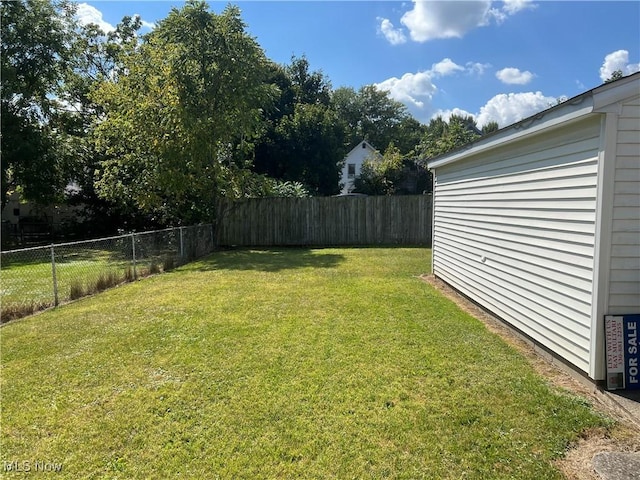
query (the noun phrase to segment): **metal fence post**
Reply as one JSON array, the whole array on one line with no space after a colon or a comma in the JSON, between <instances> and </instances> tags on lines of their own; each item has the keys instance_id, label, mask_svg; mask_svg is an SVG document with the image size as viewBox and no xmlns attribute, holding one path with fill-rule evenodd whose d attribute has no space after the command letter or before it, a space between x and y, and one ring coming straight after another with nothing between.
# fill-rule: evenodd
<instances>
[{"instance_id":1,"label":"metal fence post","mask_svg":"<svg viewBox=\"0 0 640 480\"><path fill-rule=\"evenodd\" d=\"M215 236L214 225L212 222L211 227L211 247L208 252L212 252L214 250L215 242Z\"/></svg>"},{"instance_id":2,"label":"metal fence post","mask_svg":"<svg viewBox=\"0 0 640 480\"><path fill-rule=\"evenodd\" d=\"M132 257L133 273L133 277L135 281L137 279L136 258L135 239L135 235L132 231L131 235L132 245Z\"/></svg>"},{"instance_id":3,"label":"metal fence post","mask_svg":"<svg viewBox=\"0 0 640 480\"><path fill-rule=\"evenodd\" d=\"M54 302L54 306L58 306L59 302L58 291L57 279L56 270L55 258L54 243L51 246L51 254L52 274L53 284Z\"/></svg>"},{"instance_id":4,"label":"metal fence post","mask_svg":"<svg viewBox=\"0 0 640 480\"><path fill-rule=\"evenodd\" d=\"M180 255L182 260L184 260L184 243L183 232L183 228L181 225L179 232L180 230Z\"/></svg>"}]
</instances>

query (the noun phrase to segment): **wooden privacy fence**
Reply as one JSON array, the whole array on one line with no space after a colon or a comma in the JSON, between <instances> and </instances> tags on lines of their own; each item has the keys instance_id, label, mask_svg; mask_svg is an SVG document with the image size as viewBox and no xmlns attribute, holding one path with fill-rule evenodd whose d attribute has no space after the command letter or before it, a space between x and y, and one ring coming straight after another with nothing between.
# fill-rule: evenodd
<instances>
[{"instance_id":1,"label":"wooden privacy fence","mask_svg":"<svg viewBox=\"0 0 640 480\"><path fill-rule=\"evenodd\" d=\"M332 245L430 245L432 232L432 206L431 195L415 195L411 196L332 197L244 199L239 201L223 200L218 205L217 243L221 246L284 246L307 245L321 246Z\"/></svg>"}]
</instances>

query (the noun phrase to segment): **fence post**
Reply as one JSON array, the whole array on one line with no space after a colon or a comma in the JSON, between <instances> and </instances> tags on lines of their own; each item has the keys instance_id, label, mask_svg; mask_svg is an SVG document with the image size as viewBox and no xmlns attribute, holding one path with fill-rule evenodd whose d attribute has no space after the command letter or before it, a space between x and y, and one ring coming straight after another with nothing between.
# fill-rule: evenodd
<instances>
[{"instance_id":1,"label":"fence post","mask_svg":"<svg viewBox=\"0 0 640 480\"><path fill-rule=\"evenodd\" d=\"M55 259L54 244L51 244L51 252L52 274L53 284L54 302L54 306L58 306L59 303L58 290L57 280L56 269Z\"/></svg>"},{"instance_id":2,"label":"fence post","mask_svg":"<svg viewBox=\"0 0 640 480\"><path fill-rule=\"evenodd\" d=\"M215 244L215 236L214 225L212 222L211 227L211 247L209 251L210 252L212 252L214 250Z\"/></svg>"},{"instance_id":3,"label":"fence post","mask_svg":"<svg viewBox=\"0 0 640 480\"><path fill-rule=\"evenodd\" d=\"M135 239L135 235L132 231L131 235L132 245L132 256L133 276L134 280L138 279L137 278L136 259Z\"/></svg>"},{"instance_id":4,"label":"fence post","mask_svg":"<svg viewBox=\"0 0 640 480\"><path fill-rule=\"evenodd\" d=\"M182 261L184 261L184 245L183 230L183 226L179 227L180 235L180 256Z\"/></svg>"}]
</instances>

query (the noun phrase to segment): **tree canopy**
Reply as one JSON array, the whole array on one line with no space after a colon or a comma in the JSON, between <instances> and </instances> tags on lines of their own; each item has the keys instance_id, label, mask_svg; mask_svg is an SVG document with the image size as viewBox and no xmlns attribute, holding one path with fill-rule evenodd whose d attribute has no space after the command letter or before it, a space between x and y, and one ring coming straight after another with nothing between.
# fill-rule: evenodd
<instances>
[{"instance_id":1,"label":"tree canopy","mask_svg":"<svg viewBox=\"0 0 640 480\"><path fill-rule=\"evenodd\" d=\"M314 70L307 56L292 57L289 64L279 65L268 59L257 41L249 35L238 8L230 5L217 15L204 1L192 0L173 10L150 32L141 36L139 17L124 17L113 31L103 32L97 24L83 25L75 18L75 5L64 0L21 0L0 3L2 22L2 206L12 191L20 191L24 199L42 203L66 201L84 203L95 225L123 225L191 223L214 220L216 200L221 197L330 195L338 193L340 174L345 153L364 138L385 154L380 164L367 163L359 188L372 194L402 193L408 178L427 178L421 159L437 156L498 128L496 124L487 125L479 132L472 117L435 118L426 126L411 116L405 106L374 86L332 88L330 79L320 70ZM74 184L74 195L65 194L65 186Z\"/></svg>"},{"instance_id":2,"label":"tree canopy","mask_svg":"<svg viewBox=\"0 0 640 480\"><path fill-rule=\"evenodd\" d=\"M345 154L346 142L344 125L330 104L331 84L321 71L310 71L310 65L306 57L293 57L289 65L281 66L271 65L271 77L279 88L275 108L265 114L265 131L255 148L254 171L285 181L299 181L314 195L330 195L338 193L338 183L341 166L340 162Z\"/></svg>"},{"instance_id":3,"label":"tree canopy","mask_svg":"<svg viewBox=\"0 0 640 480\"><path fill-rule=\"evenodd\" d=\"M243 194L246 153L260 132L262 107L270 101L275 91L264 81L267 74L267 60L259 45L246 32L237 7L229 6L219 15L210 12L205 3L191 1L180 10L175 9L145 38L143 43L126 57L117 82L105 81L94 94L94 100L104 108L107 116L95 128L95 140L105 158L98 173L97 188L101 196L162 217L166 220L188 222L212 219L216 198L222 196L239 196Z\"/></svg>"},{"instance_id":4,"label":"tree canopy","mask_svg":"<svg viewBox=\"0 0 640 480\"><path fill-rule=\"evenodd\" d=\"M354 192L370 195L391 195L395 193L396 186L401 178L403 162L403 158L398 148L391 142L381 158L369 158L365 159L360 176L356 178L354 182Z\"/></svg>"},{"instance_id":5,"label":"tree canopy","mask_svg":"<svg viewBox=\"0 0 640 480\"><path fill-rule=\"evenodd\" d=\"M390 144L394 143L403 154L407 154L413 150L418 142L423 132L423 126L409 114L407 108L401 103L391 98L389 92L377 89L373 84L361 88L357 91L350 87L342 87L335 90L332 96L332 103L338 116L345 125L348 144L352 146L365 139L381 151L385 151Z\"/></svg>"},{"instance_id":6,"label":"tree canopy","mask_svg":"<svg viewBox=\"0 0 640 480\"><path fill-rule=\"evenodd\" d=\"M1 124L0 129L2 142L2 206L4 206L10 191L19 188L26 199L42 203L52 201L60 196L65 185L67 169L65 168L64 141L57 133L59 129L57 122L59 105L54 96L59 90L72 55L67 40L71 35L73 8L64 2L49 2L45 0L29 0L20 2L0 2L2 30L1 55Z\"/></svg>"},{"instance_id":7,"label":"tree canopy","mask_svg":"<svg viewBox=\"0 0 640 480\"><path fill-rule=\"evenodd\" d=\"M452 115L448 122L439 116L431 120L427 127L424 135L418 147L419 155L422 161L439 156L456 149L471 142L480 137L482 132L478 129L474 118L470 116L464 116ZM488 128L495 128L492 125Z\"/></svg>"}]
</instances>

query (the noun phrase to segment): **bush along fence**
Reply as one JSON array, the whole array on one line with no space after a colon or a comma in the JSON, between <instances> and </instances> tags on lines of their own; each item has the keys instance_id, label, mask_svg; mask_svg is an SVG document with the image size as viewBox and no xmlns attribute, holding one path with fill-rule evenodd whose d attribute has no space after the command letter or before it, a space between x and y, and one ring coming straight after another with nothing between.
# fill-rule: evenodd
<instances>
[{"instance_id":1,"label":"bush along fence","mask_svg":"<svg viewBox=\"0 0 640 480\"><path fill-rule=\"evenodd\" d=\"M196 226L171 228L163 230L129 234L86 241L57 244L2 252L0 265L1 287L0 295L1 303L0 322L5 322L63 302L101 291L121 283L134 280L140 277L169 270L213 251L215 244L213 225Z\"/></svg>"}]
</instances>

